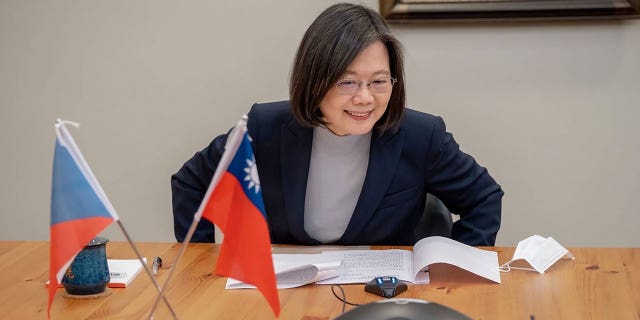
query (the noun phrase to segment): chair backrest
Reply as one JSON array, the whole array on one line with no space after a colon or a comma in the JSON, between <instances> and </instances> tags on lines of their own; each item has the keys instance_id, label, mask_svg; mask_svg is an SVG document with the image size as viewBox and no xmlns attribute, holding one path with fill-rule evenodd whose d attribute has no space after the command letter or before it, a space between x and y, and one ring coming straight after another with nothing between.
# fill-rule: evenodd
<instances>
[{"instance_id":1,"label":"chair backrest","mask_svg":"<svg viewBox=\"0 0 640 320\"><path fill-rule=\"evenodd\" d=\"M451 237L451 233L453 221L451 213L441 200L431 194L427 194L424 211L423 214L414 231L414 239L416 241L429 236L438 236Z\"/></svg>"}]
</instances>

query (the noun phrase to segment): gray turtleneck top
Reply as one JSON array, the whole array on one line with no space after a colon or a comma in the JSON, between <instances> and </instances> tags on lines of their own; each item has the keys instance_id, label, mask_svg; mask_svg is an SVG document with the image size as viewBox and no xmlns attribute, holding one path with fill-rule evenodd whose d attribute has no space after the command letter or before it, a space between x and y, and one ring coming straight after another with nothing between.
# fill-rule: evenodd
<instances>
[{"instance_id":1,"label":"gray turtleneck top","mask_svg":"<svg viewBox=\"0 0 640 320\"><path fill-rule=\"evenodd\" d=\"M304 217L304 229L311 237L324 243L331 243L337 241L345 231L350 220L361 192L368 165L371 136L371 132L363 135L356 135L338 136L324 127L315 127L313 133L313 139L305 200Z\"/></svg>"}]
</instances>

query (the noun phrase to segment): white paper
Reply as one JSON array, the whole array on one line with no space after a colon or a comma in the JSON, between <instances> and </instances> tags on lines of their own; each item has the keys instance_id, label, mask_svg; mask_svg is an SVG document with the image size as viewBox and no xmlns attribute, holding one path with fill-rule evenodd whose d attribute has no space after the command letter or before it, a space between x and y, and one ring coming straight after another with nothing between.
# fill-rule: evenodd
<instances>
[{"instance_id":1,"label":"white paper","mask_svg":"<svg viewBox=\"0 0 640 320\"><path fill-rule=\"evenodd\" d=\"M365 283L378 276L394 276L401 280L413 283L429 283L428 266L434 263L447 263L461 268L497 283L501 283L498 260L498 256L496 252L478 249L444 237L434 236L420 240L414 247L412 251L395 249L387 250L356 250L323 252L323 254L332 254L343 260L341 275L337 277L317 282L322 284Z\"/></svg>"},{"instance_id":2,"label":"white paper","mask_svg":"<svg viewBox=\"0 0 640 320\"><path fill-rule=\"evenodd\" d=\"M273 254L274 268L276 275L276 283L278 289L291 288L297 287L322 280L338 276L340 271L341 259L335 259L332 255L312 254ZM253 285L247 284L232 278L228 278L226 289L237 289L256 288Z\"/></svg>"},{"instance_id":3,"label":"white paper","mask_svg":"<svg viewBox=\"0 0 640 320\"><path fill-rule=\"evenodd\" d=\"M426 273L426 268L433 263L445 263L456 266L497 283L501 283L498 258L497 252L479 249L456 241L445 237L434 236L425 238L417 242L414 246L414 261L415 277L417 278L422 274Z\"/></svg>"},{"instance_id":4,"label":"white paper","mask_svg":"<svg viewBox=\"0 0 640 320\"><path fill-rule=\"evenodd\" d=\"M413 256L412 252L407 250L392 249L390 250L357 250L335 251L323 252L323 255L330 255L337 259L342 260L341 274L337 277L318 282L318 284L336 284L359 283L365 283L378 276L394 276L402 280L413 282L414 278L413 273Z\"/></svg>"},{"instance_id":5,"label":"white paper","mask_svg":"<svg viewBox=\"0 0 640 320\"><path fill-rule=\"evenodd\" d=\"M445 263L453 265L497 283L501 283L498 261L498 256L496 252L478 249L447 238L435 236L420 240L414 247L414 251L396 249L384 250L359 250L325 251L319 254L273 254L278 288L290 288L310 283L327 284L367 283L372 279L379 276L393 276L404 281L414 283L429 283L428 266L434 263ZM228 279L226 289L247 288L255 287L245 284L233 279ZM326 274L321 273L325 265Z\"/></svg>"},{"instance_id":6,"label":"white paper","mask_svg":"<svg viewBox=\"0 0 640 320\"><path fill-rule=\"evenodd\" d=\"M107 260L110 276L109 287L127 287L136 277L142 269L143 267L139 259L109 259ZM146 265L148 259L143 258Z\"/></svg>"}]
</instances>

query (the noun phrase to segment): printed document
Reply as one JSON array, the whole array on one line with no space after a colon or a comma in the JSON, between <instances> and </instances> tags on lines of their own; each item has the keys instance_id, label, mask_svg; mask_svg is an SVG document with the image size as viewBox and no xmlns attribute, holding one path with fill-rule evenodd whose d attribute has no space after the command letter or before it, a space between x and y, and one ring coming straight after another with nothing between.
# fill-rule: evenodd
<instances>
[{"instance_id":1,"label":"printed document","mask_svg":"<svg viewBox=\"0 0 640 320\"><path fill-rule=\"evenodd\" d=\"M497 283L501 283L497 253L472 247L444 237L434 236L422 239L415 244L413 251L396 249L386 250L360 250L323 252L327 255L335 255L335 259L341 259L343 263L338 277L317 282L321 284L365 283L378 276L394 276L399 279L413 283L429 283L428 266L435 263L444 263L456 266L460 268Z\"/></svg>"},{"instance_id":2,"label":"printed document","mask_svg":"<svg viewBox=\"0 0 640 320\"><path fill-rule=\"evenodd\" d=\"M445 237L434 236L422 239L415 244L413 251L397 249L383 250L356 250L324 251L318 254L273 254L278 288L290 288L310 283L325 284L335 284L366 283L377 276L394 276L404 281L424 284L429 283L429 276L428 269L431 264L438 263L444 263L456 266L462 269L497 283L501 283L497 252L484 250L463 244ZM253 288L253 287L230 278L227 283L227 289L244 288Z\"/></svg>"},{"instance_id":3,"label":"printed document","mask_svg":"<svg viewBox=\"0 0 640 320\"><path fill-rule=\"evenodd\" d=\"M337 276L340 269L341 261L332 256L321 254L273 254L274 268L276 275L276 283L278 289L291 288L297 287L316 282L322 280L332 278ZM237 280L229 278L226 285L226 289L232 289L255 288L255 287Z\"/></svg>"}]
</instances>

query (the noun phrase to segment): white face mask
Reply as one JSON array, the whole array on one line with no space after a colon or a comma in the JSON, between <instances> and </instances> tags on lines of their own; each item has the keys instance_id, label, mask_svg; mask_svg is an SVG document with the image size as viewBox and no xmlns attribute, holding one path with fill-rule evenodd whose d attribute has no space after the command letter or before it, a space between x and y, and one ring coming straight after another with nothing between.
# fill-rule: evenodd
<instances>
[{"instance_id":1,"label":"white face mask","mask_svg":"<svg viewBox=\"0 0 640 320\"><path fill-rule=\"evenodd\" d=\"M500 267L501 271L508 272L512 269L527 270L536 271L542 274L552 265L561 258L574 259L573 255L570 252L551 237L545 238L538 235L533 235L519 242L517 246L512 259ZM512 267L511 264L517 260L524 260L534 269L528 268L524 268Z\"/></svg>"}]
</instances>

